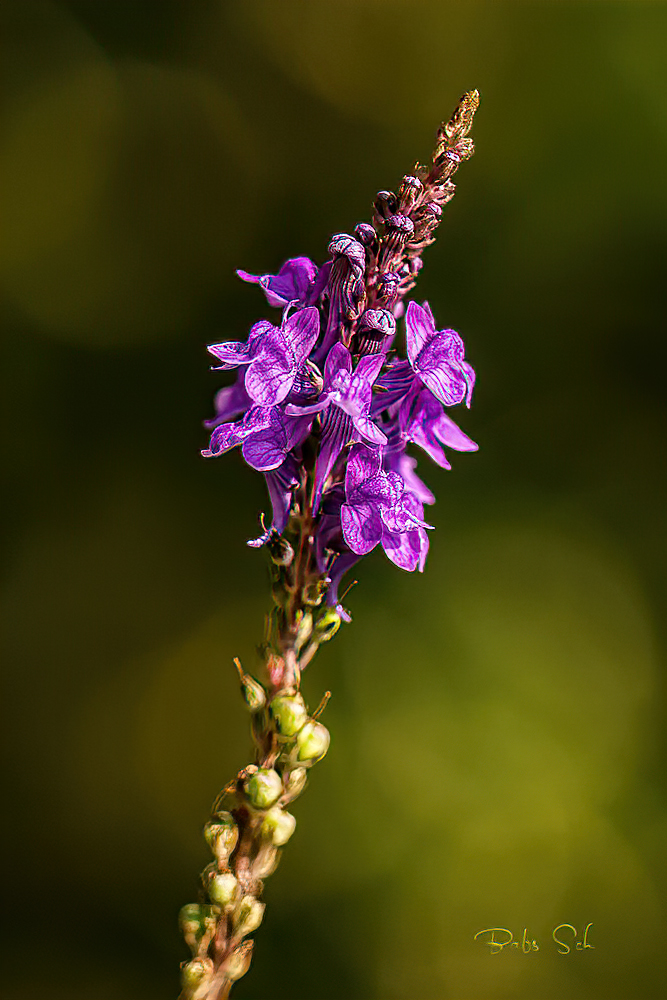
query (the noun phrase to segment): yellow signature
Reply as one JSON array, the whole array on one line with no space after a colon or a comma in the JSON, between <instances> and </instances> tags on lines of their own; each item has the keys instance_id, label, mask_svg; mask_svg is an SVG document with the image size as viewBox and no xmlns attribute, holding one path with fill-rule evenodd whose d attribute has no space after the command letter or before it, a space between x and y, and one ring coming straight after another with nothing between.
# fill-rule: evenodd
<instances>
[{"instance_id":1,"label":"yellow signature","mask_svg":"<svg viewBox=\"0 0 667 1000\"><path fill-rule=\"evenodd\" d=\"M529 937L528 929L524 928L522 936L516 938L510 929L495 927L478 931L474 936L474 940L481 939L489 948L491 954L497 954L506 949L513 949L525 953L536 952L541 949L537 939ZM580 939L577 927L569 923L561 923L553 929L551 936L557 947L557 953L565 955L574 950L582 951L596 947L588 942L589 932L594 923L590 922L586 926ZM486 939L482 937L488 935Z\"/></svg>"}]
</instances>

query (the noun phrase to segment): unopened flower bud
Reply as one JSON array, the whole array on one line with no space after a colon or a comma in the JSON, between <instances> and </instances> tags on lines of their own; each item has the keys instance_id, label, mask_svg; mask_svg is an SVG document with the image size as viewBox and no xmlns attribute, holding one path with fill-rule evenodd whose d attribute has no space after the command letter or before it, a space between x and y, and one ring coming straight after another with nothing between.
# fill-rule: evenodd
<instances>
[{"instance_id":1,"label":"unopened flower bud","mask_svg":"<svg viewBox=\"0 0 667 1000\"><path fill-rule=\"evenodd\" d=\"M271 875L276 870L279 859L279 851L272 842L265 841L262 845L252 866L253 876L259 879L264 879Z\"/></svg>"},{"instance_id":2,"label":"unopened flower bud","mask_svg":"<svg viewBox=\"0 0 667 1000\"><path fill-rule=\"evenodd\" d=\"M231 814L227 812L219 812L204 826L204 836L211 850L221 865L225 865L238 840L238 828Z\"/></svg>"},{"instance_id":3,"label":"unopened flower bud","mask_svg":"<svg viewBox=\"0 0 667 1000\"><path fill-rule=\"evenodd\" d=\"M209 912L209 908L196 904L186 904L181 909L179 915L179 923L182 933L187 937L194 936L198 936L204 931L205 920Z\"/></svg>"},{"instance_id":4,"label":"unopened flower bud","mask_svg":"<svg viewBox=\"0 0 667 1000\"><path fill-rule=\"evenodd\" d=\"M307 769L303 767L296 767L290 771L285 784L285 792L289 801L291 801L299 796L305 787L307 780Z\"/></svg>"},{"instance_id":5,"label":"unopened flower bud","mask_svg":"<svg viewBox=\"0 0 667 1000\"><path fill-rule=\"evenodd\" d=\"M337 610L333 608L327 608L323 615L317 621L313 637L318 643L327 642L335 635L339 628L341 623L341 617Z\"/></svg>"},{"instance_id":6,"label":"unopened flower bud","mask_svg":"<svg viewBox=\"0 0 667 1000\"><path fill-rule=\"evenodd\" d=\"M181 981L186 994L190 995L212 977L213 969L213 962L209 959L196 958L182 966L181 971Z\"/></svg>"},{"instance_id":7,"label":"unopened flower bud","mask_svg":"<svg viewBox=\"0 0 667 1000\"><path fill-rule=\"evenodd\" d=\"M271 560L275 565L287 567L291 564L294 558L294 551L291 545L287 540L276 534L274 534L268 539L267 546Z\"/></svg>"},{"instance_id":8,"label":"unopened flower bud","mask_svg":"<svg viewBox=\"0 0 667 1000\"><path fill-rule=\"evenodd\" d=\"M282 779L276 770L265 768L261 768L245 782L245 790L251 805L257 809L268 809L274 804L283 792Z\"/></svg>"},{"instance_id":9,"label":"unopened flower bud","mask_svg":"<svg viewBox=\"0 0 667 1000\"><path fill-rule=\"evenodd\" d=\"M226 962L225 971L228 979L233 982L241 978L249 970L254 942L251 939L240 944L229 957Z\"/></svg>"},{"instance_id":10,"label":"unopened flower bud","mask_svg":"<svg viewBox=\"0 0 667 1000\"><path fill-rule=\"evenodd\" d=\"M296 739L297 753L297 760L307 766L311 765L322 759L328 749L330 741L330 734L326 727L319 722L310 719L299 732Z\"/></svg>"},{"instance_id":11,"label":"unopened flower bud","mask_svg":"<svg viewBox=\"0 0 667 1000\"><path fill-rule=\"evenodd\" d=\"M295 640L295 645L298 651L302 647L309 638L312 632L313 626L313 618L311 612L299 612L297 619L297 634Z\"/></svg>"},{"instance_id":12,"label":"unopened flower bud","mask_svg":"<svg viewBox=\"0 0 667 1000\"><path fill-rule=\"evenodd\" d=\"M377 234L374 228L370 224L364 223L359 223L355 228L354 233L357 239L366 246L371 245L377 238Z\"/></svg>"},{"instance_id":13,"label":"unopened flower bud","mask_svg":"<svg viewBox=\"0 0 667 1000\"><path fill-rule=\"evenodd\" d=\"M212 902L224 908L233 902L238 893L238 882L235 876L230 872L216 873L210 878L208 884L208 890L209 896Z\"/></svg>"},{"instance_id":14,"label":"unopened flower bud","mask_svg":"<svg viewBox=\"0 0 667 1000\"><path fill-rule=\"evenodd\" d=\"M269 711L278 735L287 738L295 736L307 721L308 715L303 697L299 694L278 696L270 702Z\"/></svg>"},{"instance_id":15,"label":"unopened flower bud","mask_svg":"<svg viewBox=\"0 0 667 1000\"><path fill-rule=\"evenodd\" d=\"M296 826L296 818L284 810L279 806L273 806L266 814L263 820L261 828L262 835L267 838L271 839L272 843L277 847L283 846L291 838Z\"/></svg>"},{"instance_id":16,"label":"unopened flower bud","mask_svg":"<svg viewBox=\"0 0 667 1000\"><path fill-rule=\"evenodd\" d=\"M251 895L244 896L239 905L235 914L235 921L236 925L235 932L238 936L243 937L255 931L261 924L263 917L265 905Z\"/></svg>"},{"instance_id":17,"label":"unopened flower bud","mask_svg":"<svg viewBox=\"0 0 667 1000\"><path fill-rule=\"evenodd\" d=\"M254 713L261 710L264 706L266 702L266 694L262 685L248 674L244 674L241 681L243 694L249 710Z\"/></svg>"}]
</instances>

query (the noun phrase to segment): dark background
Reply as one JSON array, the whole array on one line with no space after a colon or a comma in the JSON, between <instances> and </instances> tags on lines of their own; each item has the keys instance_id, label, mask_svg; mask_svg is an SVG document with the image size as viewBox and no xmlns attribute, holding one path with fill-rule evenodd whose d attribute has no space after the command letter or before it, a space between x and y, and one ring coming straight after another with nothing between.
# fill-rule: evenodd
<instances>
[{"instance_id":1,"label":"dark background","mask_svg":"<svg viewBox=\"0 0 667 1000\"><path fill-rule=\"evenodd\" d=\"M9 887L2 995L9 1000L160 1000L177 994L178 963L187 956L175 923L179 906L196 898L198 872L209 859L199 831L216 791L249 759L249 734L230 658L252 665L269 599L264 555L244 547L267 503L262 479L233 454L211 463L199 457L220 376L210 372L206 343L244 338L252 321L271 314L258 290L240 283L233 269L274 273L285 258L303 253L323 262L330 236L369 218L372 197L430 154L435 130L466 88L480 89L475 158L464 166L416 292L431 303L439 326L458 329L479 376L473 407L453 414L481 446L477 455L454 455L452 473L420 463L438 498L426 574L404 575L378 551L364 561L346 602L355 619L317 659L304 683L311 706L330 687L331 750L296 809L299 827L266 891L267 909L252 970L234 991L239 1000L502 1000L654 1000L665 995L665 548L665 241L667 214L667 7L661 3L513 3L376 0L213 2L209 0L12 0L3 4L2 244L4 541L3 625L10 780L4 823ZM540 952L492 954L472 935L495 925L538 940ZM585 929L594 948L559 956L550 933L561 922Z\"/></svg>"}]
</instances>

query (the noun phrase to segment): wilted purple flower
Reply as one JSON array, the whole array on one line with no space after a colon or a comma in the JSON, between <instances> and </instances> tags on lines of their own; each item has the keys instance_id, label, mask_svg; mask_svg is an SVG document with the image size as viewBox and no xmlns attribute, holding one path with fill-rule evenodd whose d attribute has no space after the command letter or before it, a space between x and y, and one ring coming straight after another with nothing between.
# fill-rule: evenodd
<instances>
[{"instance_id":1,"label":"wilted purple flower","mask_svg":"<svg viewBox=\"0 0 667 1000\"><path fill-rule=\"evenodd\" d=\"M351 551L361 556L368 553L380 542L389 559L401 568L411 571L417 568L423 570L428 548L428 539L425 528L430 527L423 519L423 506L414 495L406 491L403 479L394 472L387 473L382 470L381 449L358 444L351 451L345 478L346 501L341 508L342 534Z\"/></svg>"},{"instance_id":2,"label":"wilted purple flower","mask_svg":"<svg viewBox=\"0 0 667 1000\"><path fill-rule=\"evenodd\" d=\"M329 278L330 262L319 268L307 257L298 257L285 261L277 275L252 275L243 270L237 270L237 274L244 282L259 284L265 294L268 304L273 307L282 308L293 302L306 306L314 304L323 292Z\"/></svg>"},{"instance_id":3,"label":"wilted purple flower","mask_svg":"<svg viewBox=\"0 0 667 1000\"><path fill-rule=\"evenodd\" d=\"M409 361L415 373L439 400L449 407L463 401L469 406L475 379L474 369L464 360L465 347L462 338L453 330L436 331L434 319L427 302L420 306L412 300L408 305L406 313L406 344Z\"/></svg>"},{"instance_id":4,"label":"wilted purple flower","mask_svg":"<svg viewBox=\"0 0 667 1000\"><path fill-rule=\"evenodd\" d=\"M302 370L319 335L320 315L316 307L308 307L291 313L278 328L266 321L260 321L252 327L247 342L226 342L208 347L209 352L222 361L223 370L246 365L245 389L253 401L261 406L275 406L288 396Z\"/></svg>"}]
</instances>

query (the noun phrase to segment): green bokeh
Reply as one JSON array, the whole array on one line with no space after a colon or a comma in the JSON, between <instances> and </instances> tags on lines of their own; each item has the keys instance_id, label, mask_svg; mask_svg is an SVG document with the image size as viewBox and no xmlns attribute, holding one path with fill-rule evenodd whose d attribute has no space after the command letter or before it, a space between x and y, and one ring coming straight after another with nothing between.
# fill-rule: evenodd
<instances>
[{"instance_id":1,"label":"green bokeh","mask_svg":"<svg viewBox=\"0 0 667 1000\"><path fill-rule=\"evenodd\" d=\"M155 1000L176 995L178 963L186 957L175 922L209 856L199 830L216 791L249 759L248 727L231 657L251 667L269 596L264 558L244 545L267 503L262 481L234 454L208 464L198 457L219 376L209 373L205 343L244 337L251 322L269 313L260 293L235 279L234 268L269 272L297 253L324 260L329 236L368 218L373 195L429 154L435 128L466 88L480 88L475 157L465 167L418 286L439 321L460 331L479 376L474 405L459 421L481 445L477 455L454 455L452 473L420 463L437 499L427 572L409 577L376 553L364 561L346 602L355 616L303 679L311 707L331 688L326 715L333 745L296 808L298 828L266 890L267 909L251 971L234 992L243 1000L656 1000L667 993L664 959L667 832L665 718L665 238L667 231L667 6L661 3L449 2L442 0L247 0L228 4L206 0L7 0L0 14L5 78L1 155L0 311L2 316L5 540L2 612L10 780L5 799L9 898L2 994L8 1000ZM541 950L493 955L473 934L490 926L528 932ZM558 955L552 928L591 923L591 949Z\"/></svg>"}]
</instances>

